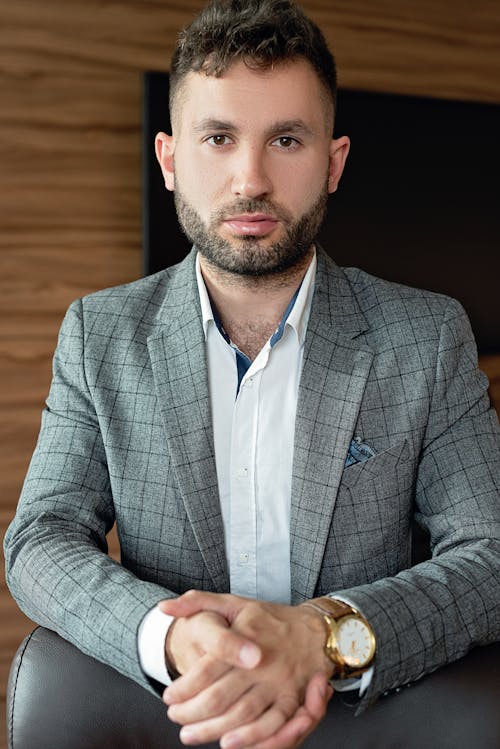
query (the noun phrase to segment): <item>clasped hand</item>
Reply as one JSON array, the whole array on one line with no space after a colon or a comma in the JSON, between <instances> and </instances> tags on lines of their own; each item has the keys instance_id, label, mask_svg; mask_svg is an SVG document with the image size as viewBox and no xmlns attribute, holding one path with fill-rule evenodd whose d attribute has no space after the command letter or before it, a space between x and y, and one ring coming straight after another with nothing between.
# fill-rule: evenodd
<instances>
[{"instance_id":1,"label":"clasped hand","mask_svg":"<svg viewBox=\"0 0 500 749\"><path fill-rule=\"evenodd\" d=\"M183 725L180 736L183 743L192 745L220 740L221 749L291 749L298 747L324 716L332 691L327 682L332 673L332 665L324 654L325 629L321 618L311 607L279 605L231 595L191 591L178 598L160 602L160 609L176 618L167 637L167 656L181 675L163 694L170 719Z\"/></svg>"}]
</instances>

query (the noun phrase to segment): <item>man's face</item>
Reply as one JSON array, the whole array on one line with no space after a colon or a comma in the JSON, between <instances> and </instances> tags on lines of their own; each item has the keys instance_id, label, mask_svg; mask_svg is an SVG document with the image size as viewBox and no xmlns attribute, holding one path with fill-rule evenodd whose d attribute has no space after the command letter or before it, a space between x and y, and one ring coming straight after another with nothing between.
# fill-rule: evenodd
<instances>
[{"instance_id":1,"label":"man's face","mask_svg":"<svg viewBox=\"0 0 500 749\"><path fill-rule=\"evenodd\" d=\"M348 139L332 141L330 120L319 80L308 62L300 60L263 71L250 70L243 62L237 62L220 78L192 72L186 78L178 102L173 136L157 135L157 152L168 189L174 189L178 217L185 232L201 253L215 266L237 274L256 276L279 272L296 264L309 250L324 217L328 193L336 189L348 149Z\"/></svg>"}]
</instances>

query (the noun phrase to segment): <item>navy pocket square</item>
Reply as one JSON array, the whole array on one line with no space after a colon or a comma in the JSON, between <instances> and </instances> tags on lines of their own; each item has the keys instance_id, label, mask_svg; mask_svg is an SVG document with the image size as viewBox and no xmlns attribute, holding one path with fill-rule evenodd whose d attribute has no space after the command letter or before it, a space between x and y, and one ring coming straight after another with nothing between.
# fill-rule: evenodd
<instances>
[{"instance_id":1,"label":"navy pocket square","mask_svg":"<svg viewBox=\"0 0 500 749\"><path fill-rule=\"evenodd\" d=\"M354 437L351 442L349 448L345 464L346 468L354 464L368 460L375 455L375 451L370 446L363 442L360 437Z\"/></svg>"}]
</instances>

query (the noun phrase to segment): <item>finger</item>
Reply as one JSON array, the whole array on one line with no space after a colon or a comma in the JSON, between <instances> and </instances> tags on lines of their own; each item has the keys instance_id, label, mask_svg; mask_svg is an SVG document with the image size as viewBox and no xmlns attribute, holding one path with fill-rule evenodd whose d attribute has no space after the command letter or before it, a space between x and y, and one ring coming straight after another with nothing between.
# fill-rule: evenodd
<instances>
[{"instance_id":1,"label":"finger","mask_svg":"<svg viewBox=\"0 0 500 749\"><path fill-rule=\"evenodd\" d=\"M190 699L211 685L232 668L231 666L208 655L203 655L196 664L164 690L163 695L163 700L165 704L170 705Z\"/></svg>"},{"instance_id":2,"label":"finger","mask_svg":"<svg viewBox=\"0 0 500 749\"><path fill-rule=\"evenodd\" d=\"M231 747L225 747L225 749L234 749L245 746L245 749L294 749L299 746L312 731L316 728L317 724L305 710L302 705L293 716L277 731L271 737L250 745L245 745L241 743L236 744Z\"/></svg>"},{"instance_id":3,"label":"finger","mask_svg":"<svg viewBox=\"0 0 500 749\"><path fill-rule=\"evenodd\" d=\"M250 640L229 627L225 619L212 612L204 612L192 617L174 619L174 627L178 625L179 629L174 628L170 639L169 655L177 665L183 655L187 655L194 646L196 655L194 659L194 663L205 654L228 665L245 669L253 669L259 664L262 658L262 651L260 647ZM178 669L185 674L193 667L193 658Z\"/></svg>"},{"instance_id":4,"label":"finger","mask_svg":"<svg viewBox=\"0 0 500 749\"><path fill-rule=\"evenodd\" d=\"M157 603L160 610L173 616L190 616L201 611L213 611L226 617L229 622L233 620L243 605L246 599L228 594L220 594L203 591L194 590L190 590L176 598L166 599Z\"/></svg>"},{"instance_id":5,"label":"finger","mask_svg":"<svg viewBox=\"0 0 500 749\"><path fill-rule=\"evenodd\" d=\"M296 749L316 727L317 723L305 712L302 706L295 716L291 719L271 737L265 740L252 745L245 746L245 749ZM236 749L236 747L231 748Z\"/></svg>"},{"instance_id":6,"label":"finger","mask_svg":"<svg viewBox=\"0 0 500 749\"><path fill-rule=\"evenodd\" d=\"M327 684L326 679L322 674L316 674L311 678L306 691L305 704L297 709L293 716L275 731L269 731L266 736L262 735L260 739L252 738L251 727L247 726L223 737L220 744L223 749L238 749L238 747L245 747L245 749L291 749L300 745L309 734L313 731L324 716L328 701L333 693L333 689ZM260 728L265 728L263 723ZM268 729L272 728L270 723Z\"/></svg>"},{"instance_id":7,"label":"finger","mask_svg":"<svg viewBox=\"0 0 500 749\"><path fill-rule=\"evenodd\" d=\"M260 663L262 656L261 648L252 641L228 627L226 619L217 612L203 609L197 616L181 614L175 614L177 620L190 621L191 635L199 644L203 651L215 658L223 661L230 665L247 669L252 669ZM168 606L172 612L176 601L162 601L159 605L165 612ZM207 596L214 600L225 597L218 594L202 593L202 597ZM198 591L193 591L193 598L198 595ZM236 598L233 596L224 596L228 598ZM173 634L171 644L173 644Z\"/></svg>"},{"instance_id":8,"label":"finger","mask_svg":"<svg viewBox=\"0 0 500 749\"><path fill-rule=\"evenodd\" d=\"M237 726L253 721L257 716L265 712L273 700L273 692L262 685L257 685L242 696L226 713L210 720L194 724L190 724L181 729L180 735L182 742L190 745L210 742L219 740L223 735Z\"/></svg>"},{"instance_id":9,"label":"finger","mask_svg":"<svg viewBox=\"0 0 500 749\"><path fill-rule=\"evenodd\" d=\"M333 694L333 689L328 683L326 676L321 673L316 673L310 680L307 686L304 701L305 710L310 714L313 719L320 720L324 717L328 702Z\"/></svg>"},{"instance_id":10,"label":"finger","mask_svg":"<svg viewBox=\"0 0 500 749\"><path fill-rule=\"evenodd\" d=\"M238 749L264 745L270 737L280 736L281 730L289 724L292 719L296 721L297 729L288 732L285 738L290 735L294 737L299 729L303 727L304 732L312 721L308 716L298 715L298 711L304 708L298 708L296 699L290 695L285 698L281 698L252 723L248 723L223 735L220 742L222 749ZM284 742L283 746L290 746Z\"/></svg>"},{"instance_id":11,"label":"finger","mask_svg":"<svg viewBox=\"0 0 500 749\"><path fill-rule=\"evenodd\" d=\"M262 704L264 700L262 695L270 691L266 689L256 689L253 694L246 694L254 685L249 679L248 672L233 669L211 685L191 699L169 706L168 717L175 722L185 725L206 723L213 719L229 715L233 716L223 721L219 721L216 725L228 725L228 729L233 726L240 724L235 722L234 715L251 721L259 713L255 712L259 706L261 713L272 699L270 694L265 705ZM234 710L232 708L240 699L241 705ZM222 732L215 737L220 738ZM207 731L202 736L208 736ZM213 729L217 730L214 723Z\"/></svg>"},{"instance_id":12,"label":"finger","mask_svg":"<svg viewBox=\"0 0 500 749\"><path fill-rule=\"evenodd\" d=\"M226 626L221 626L221 620L200 617L193 621L193 635L206 653L212 657L229 665L246 669L253 669L260 663L262 656L261 648L250 640Z\"/></svg>"}]
</instances>

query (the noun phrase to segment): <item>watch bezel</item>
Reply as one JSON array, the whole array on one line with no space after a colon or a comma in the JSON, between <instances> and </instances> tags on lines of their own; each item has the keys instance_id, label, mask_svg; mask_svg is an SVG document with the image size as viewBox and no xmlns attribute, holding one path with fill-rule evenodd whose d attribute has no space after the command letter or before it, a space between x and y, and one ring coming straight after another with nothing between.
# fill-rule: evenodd
<instances>
[{"instance_id":1,"label":"watch bezel","mask_svg":"<svg viewBox=\"0 0 500 749\"><path fill-rule=\"evenodd\" d=\"M346 614L336 619L332 614L324 612L323 615L327 632L327 638L324 649L326 657L335 665L336 671L333 678L338 679L356 678L362 675L371 665L375 657L376 645L376 640L373 632L367 621L358 613L354 611L355 612ZM362 622L366 626L370 641L370 652L366 660L361 664L351 664L345 656L338 650L338 625L347 619L355 619Z\"/></svg>"},{"instance_id":2,"label":"watch bezel","mask_svg":"<svg viewBox=\"0 0 500 749\"><path fill-rule=\"evenodd\" d=\"M336 658L341 660L350 669L367 669L374 659L376 647L376 641L372 630L367 621L358 613L349 613L335 619L330 615L326 615L331 620L330 627L330 636L327 641L327 649L335 651ZM358 658L354 663L349 660L349 656L342 652L339 648L339 633L343 625L352 620L362 624L368 636L369 642L369 652L366 658L360 663Z\"/></svg>"}]
</instances>

